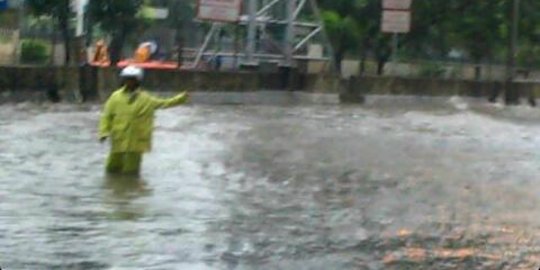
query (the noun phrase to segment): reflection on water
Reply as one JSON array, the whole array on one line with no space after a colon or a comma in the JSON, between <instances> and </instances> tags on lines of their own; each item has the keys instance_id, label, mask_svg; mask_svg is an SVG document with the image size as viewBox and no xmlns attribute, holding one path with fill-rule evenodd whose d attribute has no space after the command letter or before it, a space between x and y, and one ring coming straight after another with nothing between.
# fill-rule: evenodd
<instances>
[{"instance_id":1,"label":"reflection on water","mask_svg":"<svg viewBox=\"0 0 540 270\"><path fill-rule=\"evenodd\" d=\"M540 258L538 235L540 206L538 178L540 134L540 111L526 107L504 108L461 99L390 99L379 97L368 100L366 106L194 106L163 111L158 114L153 152L145 156L142 177L103 175L103 165L108 149L96 141L95 134L99 107L10 105L0 107L0 264L7 269L384 269L537 269Z\"/></svg>"},{"instance_id":2,"label":"reflection on water","mask_svg":"<svg viewBox=\"0 0 540 270\"><path fill-rule=\"evenodd\" d=\"M116 174L106 174L105 179L105 183L104 185L106 189L111 191L112 195L119 198L131 198L149 194L149 189L146 181L139 176L126 175Z\"/></svg>"},{"instance_id":3,"label":"reflection on water","mask_svg":"<svg viewBox=\"0 0 540 270\"><path fill-rule=\"evenodd\" d=\"M104 186L107 192L107 194L105 202L114 209L111 218L121 220L135 220L144 216L144 210L142 206L138 205L133 205L132 202L143 196L151 196L151 190L148 186L146 181L145 181L139 176L111 174L106 174L105 179Z\"/></svg>"}]
</instances>

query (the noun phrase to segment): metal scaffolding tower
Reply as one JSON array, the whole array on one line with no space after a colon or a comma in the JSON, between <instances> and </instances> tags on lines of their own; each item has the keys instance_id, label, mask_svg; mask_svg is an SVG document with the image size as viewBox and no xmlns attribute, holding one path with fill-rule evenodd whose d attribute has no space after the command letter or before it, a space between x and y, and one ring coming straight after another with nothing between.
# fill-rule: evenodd
<instances>
[{"instance_id":1,"label":"metal scaffolding tower","mask_svg":"<svg viewBox=\"0 0 540 270\"><path fill-rule=\"evenodd\" d=\"M219 56L234 57L238 59L237 63L243 66L257 66L262 63L272 62L284 67L294 67L299 60L313 60L332 61L332 48L325 32L320 12L315 0L244 0L242 9L244 12L236 23L212 23L203 43L198 49L192 67L197 68L203 59L212 59ZM222 34L227 29L234 29L237 36L234 40L242 40L241 45L237 44L230 46L223 45L221 40Z\"/></svg>"}]
</instances>

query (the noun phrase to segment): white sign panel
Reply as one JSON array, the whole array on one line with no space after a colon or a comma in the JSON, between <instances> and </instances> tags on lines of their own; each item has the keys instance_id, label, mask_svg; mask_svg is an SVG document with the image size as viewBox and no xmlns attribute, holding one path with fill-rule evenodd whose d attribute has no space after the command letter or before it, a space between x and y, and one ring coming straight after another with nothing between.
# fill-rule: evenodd
<instances>
[{"instance_id":1,"label":"white sign panel","mask_svg":"<svg viewBox=\"0 0 540 270\"><path fill-rule=\"evenodd\" d=\"M396 11L384 10L382 18L382 32L389 33L407 33L410 31L411 23L411 12L407 11Z\"/></svg>"},{"instance_id":2,"label":"white sign panel","mask_svg":"<svg viewBox=\"0 0 540 270\"><path fill-rule=\"evenodd\" d=\"M400 10L409 10L412 4L412 0L383 0L383 9Z\"/></svg>"},{"instance_id":3,"label":"white sign panel","mask_svg":"<svg viewBox=\"0 0 540 270\"><path fill-rule=\"evenodd\" d=\"M242 0L198 0L198 18L204 20L218 21L229 22L234 22L239 20Z\"/></svg>"}]
</instances>

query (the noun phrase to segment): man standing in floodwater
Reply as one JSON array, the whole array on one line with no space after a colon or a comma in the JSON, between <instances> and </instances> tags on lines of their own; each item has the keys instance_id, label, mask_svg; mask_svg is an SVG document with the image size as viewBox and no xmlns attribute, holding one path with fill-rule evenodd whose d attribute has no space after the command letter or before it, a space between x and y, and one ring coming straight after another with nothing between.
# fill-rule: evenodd
<instances>
[{"instance_id":1,"label":"man standing in floodwater","mask_svg":"<svg viewBox=\"0 0 540 270\"><path fill-rule=\"evenodd\" d=\"M144 71L139 67L129 66L122 70L120 76L123 81L123 86L112 94L105 104L101 117L99 128L99 138L102 143L109 137L112 145L106 164L106 169L107 173L114 173L136 175L140 173L140 169L143 153L151 151L152 136L154 125L154 114L157 109L174 107L186 103L189 97L188 93L184 92L170 99L163 99L155 97L143 90L140 86L144 76Z\"/></svg>"}]
</instances>

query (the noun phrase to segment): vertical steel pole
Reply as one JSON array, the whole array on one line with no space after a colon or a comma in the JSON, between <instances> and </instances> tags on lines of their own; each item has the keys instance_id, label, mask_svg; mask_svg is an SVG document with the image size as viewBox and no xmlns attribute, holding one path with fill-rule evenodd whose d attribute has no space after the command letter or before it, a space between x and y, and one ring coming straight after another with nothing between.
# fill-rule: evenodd
<instances>
[{"instance_id":1,"label":"vertical steel pole","mask_svg":"<svg viewBox=\"0 0 540 270\"><path fill-rule=\"evenodd\" d=\"M246 49L247 59L248 64L251 65L255 64L254 53L255 55L256 31L257 23L256 19L257 7L257 0L248 0L248 33Z\"/></svg>"},{"instance_id":2,"label":"vertical steel pole","mask_svg":"<svg viewBox=\"0 0 540 270\"><path fill-rule=\"evenodd\" d=\"M295 35L294 30L294 22L295 18L294 17L296 9L296 0L287 0L286 12L287 20L286 33L284 42L285 62L284 64L289 67L293 65L293 47Z\"/></svg>"},{"instance_id":3,"label":"vertical steel pole","mask_svg":"<svg viewBox=\"0 0 540 270\"><path fill-rule=\"evenodd\" d=\"M397 55L399 43L399 34L397 33L393 33L392 42L392 59L395 64L397 61Z\"/></svg>"},{"instance_id":4,"label":"vertical steel pole","mask_svg":"<svg viewBox=\"0 0 540 270\"><path fill-rule=\"evenodd\" d=\"M519 95L518 91L513 83L516 74L515 65L518 37L519 25L518 25L520 13L520 0L513 0L513 3L511 19L510 36L507 64L507 72L505 98L506 104L517 104L519 100Z\"/></svg>"}]
</instances>

